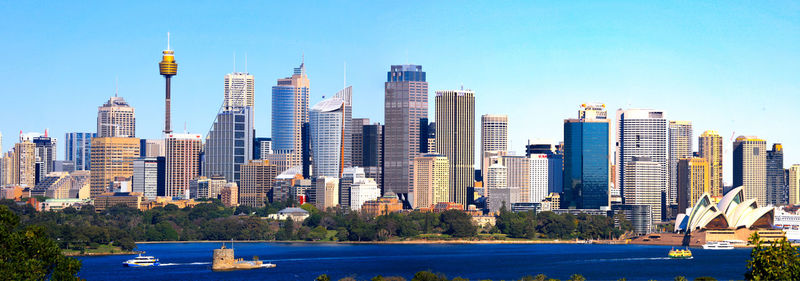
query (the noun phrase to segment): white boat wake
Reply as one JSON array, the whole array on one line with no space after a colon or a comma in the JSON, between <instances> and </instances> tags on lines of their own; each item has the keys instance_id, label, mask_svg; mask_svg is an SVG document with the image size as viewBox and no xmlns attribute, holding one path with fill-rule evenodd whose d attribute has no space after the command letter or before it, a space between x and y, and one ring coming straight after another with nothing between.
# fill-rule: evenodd
<instances>
[{"instance_id":1,"label":"white boat wake","mask_svg":"<svg viewBox=\"0 0 800 281\"><path fill-rule=\"evenodd\" d=\"M161 266L169 266L186 265L207 265L212 263L210 262L193 262L191 263L165 263L158 265Z\"/></svg>"}]
</instances>

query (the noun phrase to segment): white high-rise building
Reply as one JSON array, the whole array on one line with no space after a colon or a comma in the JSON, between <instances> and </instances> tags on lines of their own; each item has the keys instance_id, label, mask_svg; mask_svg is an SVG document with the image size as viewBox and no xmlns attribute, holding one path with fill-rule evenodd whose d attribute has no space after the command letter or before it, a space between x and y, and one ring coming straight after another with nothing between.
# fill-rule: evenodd
<instances>
[{"instance_id":1,"label":"white high-rise building","mask_svg":"<svg viewBox=\"0 0 800 281\"><path fill-rule=\"evenodd\" d=\"M159 174L163 176L163 170L160 174L159 171L159 159L155 157L144 157L133 160L132 192L142 193L145 198L149 200L155 200L156 198L159 186L159 180L163 183L164 179L159 179ZM160 161L163 161L163 157ZM161 165L165 165L162 162Z\"/></svg>"},{"instance_id":2,"label":"white high-rise building","mask_svg":"<svg viewBox=\"0 0 800 281\"><path fill-rule=\"evenodd\" d=\"M481 166L483 169L486 152L493 151L500 151L504 152L508 151L508 115L500 115L486 114L481 116ZM483 170L482 173L482 177L486 177L487 171Z\"/></svg>"},{"instance_id":3,"label":"white high-rise building","mask_svg":"<svg viewBox=\"0 0 800 281\"><path fill-rule=\"evenodd\" d=\"M652 161L647 157L633 157L632 161L628 162L625 168L625 187L622 191L623 205L650 205L654 222L658 222L662 221L662 211L661 196L663 188L663 181L661 178L663 167L661 163Z\"/></svg>"},{"instance_id":4,"label":"white high-rise building","mask_svg":"<svg viewBox=\"0 0 800 281\"><path fill-rule=\"evenodd\" d=\"M255 107L254 98L254 76L247 73L235 72L225 75L224 80L224 109L228 110L235 107Z\"/></svg>"},{"instance_id":5,"label":"white high-rise building","mask_svg":"<svg viewBox=\"0 0 800 281\"><path fill-rule=\"evenodd\" d=\"M317 177L321 176L339 178L344 168L342 164L343 158L344 104L344 100L334 97L320 102L313 106L309 112L310 121L311 147L313 158L313 175Z\"/></svg>"},{"instance_id":6,"label":"white high-rise building","mask_svg":"<svg viewBox=\"0 0 800 281\"><path fill-rule=\"evenodd\" d=\"M104 105L98 107L97 126L97 137L135 137L135 110L122 97L114 96L109 99Z\"/></svg>"},{"instance_id":7,"label":"white high-rise building","mask_svg":"<svg viewBox=\"0 0 800 281\"><path fill-rule=\"evenodd\" d=\"M668 141L667 137L668 123L664 111L645 109L630 109L626 110L618 109L617 114L616 163L616 185L621 191L623 204L628 204L625 197L629 193L624 190L629 187L626 183L628 177L624 174L629 170L625 167L636 157L646 157L650 161L658 164L660 168L659 172L655 174L648 173L647 176L655 178L649 180L660 186L661 193L666 196L668 186ZM661 205L658 210L654 208L652 213L661 216ZM661 221L661 217L659 217L653 221Z\"/></svg>"},{"instance_id":8,"label":"white high-rise building","mask_svg":"<svg viewBox=\"0 0 800 281\"><path fill-rule=\"evenodd\" d=\"M527 202L541 202L549 193L561 193L563 186L563 156L555 154L531 154L529 157L529 163L530 197L521 199Z\"/></svg>"}]
</instances>

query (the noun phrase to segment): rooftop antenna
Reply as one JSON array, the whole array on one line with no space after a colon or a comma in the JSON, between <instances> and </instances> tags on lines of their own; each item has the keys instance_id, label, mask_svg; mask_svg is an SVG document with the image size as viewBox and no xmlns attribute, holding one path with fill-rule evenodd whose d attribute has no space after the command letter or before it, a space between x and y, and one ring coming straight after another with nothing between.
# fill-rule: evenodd
<instances>
[{"instance_id":1,"label":"rooftop antenna","mask_svg":"<svg viewBox=\"0 0 800 281\"><path fill-rule=\"evenodd\" d=\"M118 75L115 79L115 97L118 97Z\"/></svg>"},{"instance_id":2,"label":"rooftop antenna","mask_svg":"<svg viewBox=\"0 0 800 281\"><path fill-rule=\"evenodd\" d=\"M248 73L247 68L247 53L245 53L245 73Z\"/></svg>"},{"instance_id":3,"label":"rooftop antenna","mask_svg":"<svg viewBox=\"0 0 800 281\"><path fill-rule=\"evenodd\" d=\"M343 88L346 88L346 60L344 63L344 73L343 84Z\"/></svg>"},{"instance_id":4,"label":"rooftop antenna","mask_svg":"<svg viewBox=\"0 0 800 281\"><path fill-rule=\"evenodd\" d=\"M236 55L234 51L233 53L233 71L235 74L236 70Z\"/></svg>"},{"instance_id":5,"label":"rooftop antenna","mask_svg":"<svg viewBox=\"0 0 800 281\"><path fill-rule=\"evenodd\" d=\"M187 122L185 120L184 125L184 134L188 134L187 126Z\"/></svg>"}]
</instances>

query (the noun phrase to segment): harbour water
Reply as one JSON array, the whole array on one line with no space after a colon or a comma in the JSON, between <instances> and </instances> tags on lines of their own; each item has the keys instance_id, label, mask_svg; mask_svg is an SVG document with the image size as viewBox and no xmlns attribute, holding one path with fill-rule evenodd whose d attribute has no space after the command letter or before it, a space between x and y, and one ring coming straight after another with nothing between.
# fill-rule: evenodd
<instances>
[{"instance_id":1,"label":"harbour water","mask_svg":"<svg viewBox=\"0 0 800 281\"><path fill-rule=\"evenodd\" d=\"M277 268L222 272L211 272L212 250L220 247L221 243L171 243L166 244L139 244L137 249L159 258L162 264L158 267L124 268L121 263L133 256L79 257L84 262L79 276L88 280L312 280L322 274L328 274L334 281L347 276L366 281L377 275L390 276L402 276L409 280L416 271L429 270L446 274L450 278L459 276L471 279L515 280L524 276L541 273L563 280L576 272L591 280L616 280L624 277L630 280L671 280L678 275L691 279L702 276L711 276L721 280L742 279L751 249L715 250L692 249L695 258L686 260L673 260L666 257L671 246L554 244L329 244L307 243L234 243L237 258L251 259L256 255L262 260L276 264Z\"/></svg>"}]
</instances>

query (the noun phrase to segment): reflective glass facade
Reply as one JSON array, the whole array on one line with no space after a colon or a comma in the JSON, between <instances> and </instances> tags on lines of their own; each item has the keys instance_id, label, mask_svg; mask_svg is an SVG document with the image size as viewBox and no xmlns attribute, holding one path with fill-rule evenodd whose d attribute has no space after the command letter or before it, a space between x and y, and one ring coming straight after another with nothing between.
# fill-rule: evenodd
<instances>
[{"instance_id":1,"label":"reflective glass facade","mask_svg":"<svg viewBox=\"0 0 800 281\"><path fill-rule=\"evenodd\" d=\"M603 119L595 122L586 122L578 120L565 120L564 127L564 171L562 208L595 209L609 205L609 161L608 154L609 150L608 141L609 123Z\"/></svg>"},{"instance_id":2,"label":"reflective glass facade","mask_svg":"<svg viewBox=\"0 0 800 281\"><path fill-rule=\"evenodd\" d=\"M90 170L90 160L91 138L96 137L96 133L82 133L74 132L65 134L65 160L73 163L76 170Z\"/></svg>"}]
</instances>

